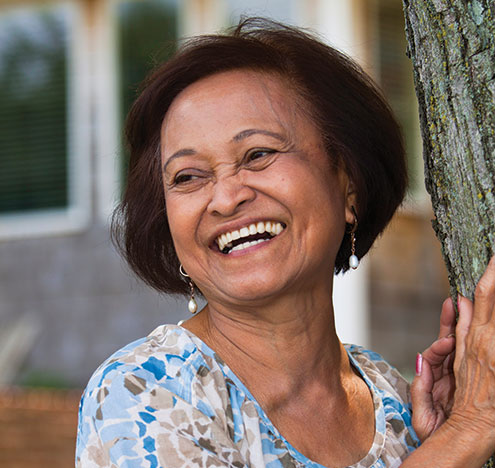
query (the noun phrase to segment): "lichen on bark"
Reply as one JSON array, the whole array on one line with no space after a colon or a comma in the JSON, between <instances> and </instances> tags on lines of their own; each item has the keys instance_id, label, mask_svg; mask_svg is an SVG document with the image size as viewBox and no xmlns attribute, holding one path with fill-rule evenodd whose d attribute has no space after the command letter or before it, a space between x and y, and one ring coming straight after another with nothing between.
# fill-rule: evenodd
<instances>
[{"instance_id":1,"label":"lichen on bark","mask_svg":"<svg viewBox=\"0 0 495 468\"><path fill-rule=\"evenodd\" d=\"M495 237L495 0L403 0L409 55L413 63L415 85L419 108L422 137L426 187L430 194L435 215L433 226L442 246L442 251L447 268L453 298L458 292L473 299L475 287L494 251ZM495 467L493 456L484 467Z\"/></svg>"},{"instance_id":2,"label":"lichen on bark","mask_svg":"<svg viewBox=\"0 0 495 468\"><path fill-rule=\"evenodd\" d=\"M415 83L419 106L422 135L426 185L431 197L436 218L432 224L441 242L453 295L457 292L472 298L475 287L494 251L495 239L495 18L495 2L486 0L403 0L409 49L408 53L413 62Z\"/></svg>"}]
</instances>

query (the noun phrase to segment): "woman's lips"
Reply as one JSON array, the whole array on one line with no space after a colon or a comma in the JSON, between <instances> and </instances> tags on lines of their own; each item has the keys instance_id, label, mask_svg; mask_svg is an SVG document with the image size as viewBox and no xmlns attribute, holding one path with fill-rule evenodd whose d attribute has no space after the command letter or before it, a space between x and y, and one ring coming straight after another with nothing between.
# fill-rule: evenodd
<instances>
[{"instance_id":1,"label":"woman's lips","mask_svg":"<svg viewBox=\"0 0 495 468\"><path fill-rule=\"evenodd\" d=\"M255 223L252 223L241 228L223 233L217 237L215 241L221 253L227 254L233 251L242 250L259 243L267 241L280 234L286 227L283 223L276 221L259 221Z\"/></svg>"}]
</instances>

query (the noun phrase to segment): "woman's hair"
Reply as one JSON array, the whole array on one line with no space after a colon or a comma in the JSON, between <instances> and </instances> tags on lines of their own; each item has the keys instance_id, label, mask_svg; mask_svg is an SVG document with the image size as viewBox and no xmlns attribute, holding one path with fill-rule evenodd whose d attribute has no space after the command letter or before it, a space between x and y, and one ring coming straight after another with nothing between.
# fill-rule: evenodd
<instances>
[{"instance_id":1,"label":"woman's hair","mask_svg":"<svg viewBox=\"0 0 495 468\"><path fill-rule=\"evenodd\" d=\"M145 81L140 94L131 108L126 125L126 136L130 153L128 181L123 200L114 214L112 232L114 241L134 272L148 284L161 292L188 294L188 283L179 273L179 263L167 221L160 155L160 133L163 120L173 100L190 84L219 72L242 69L274 74L286 80L294 91L295 98L304 98L315 124L320 130L328 156L344 169L354 185L357 196L356 208L359 223L356 233L356 253L360 259L367 253L377 236L382 232L403 199L407 182L406 162L400 129L381 93L357 64L340 52L324 44L311 35L298 29L263 19L246 19L225 35L200 36L187 41L173 57L154 71ZM346 271L351 250L350 236L345 234L336 258L335 272Z\"/></svg>"}]
</instances>

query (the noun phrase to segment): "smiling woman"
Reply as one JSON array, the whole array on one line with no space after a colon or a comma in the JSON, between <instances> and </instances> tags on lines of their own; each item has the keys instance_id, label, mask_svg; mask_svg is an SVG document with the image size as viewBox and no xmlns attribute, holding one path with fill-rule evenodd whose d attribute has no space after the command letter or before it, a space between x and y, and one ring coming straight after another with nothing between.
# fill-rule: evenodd
<instances>
[{"instance_id":1,"label":"smiling woman","mask_svg":"<svg viewBox=\"0 0 495 468\"><path fill-rule=\"evenodd\" d=\"M354 216L350 207L356 203L354 190L347 177L327 155L319 132L313 123L300 109L292 94L280 77L247 70L233 70L212 75L189 86L176 97L166 114L161 131L161 153L165 168L164 181L167 217L176 252L186 270L209 301L230 298L254 299L310 284L314 287L322 281L321 289L331 290L332 267L345 230L345 223L352 224ZM259 239L257 224L265 231L265 221L269 226L269 234L263 237L265 242L252 244ZM240 238L229 241L227 235L232 232Z\"/></svg>"},{"instance_id":2,"label":"smiling woman","mask_svg":"<svg viewBox=\"0 0 495 468\"><path fill-rule=\"evenodd\" d=\"M383 230L403 198L407 180L402 139L399 128L388 106L368 77L347 57L298 30L250 19L227 36L203 36L191 40L170 60L148 77L141 94L130 111L126 132L131 155L128 187L114 225L117 241L124 255L138 275L151 286L163 292L188 294L189 286L179 272L180 263L172 243L167 217L163 216L165 203L160 162L161 137L163 120L174 100L190 85L198 85L201 80L223 72L244 70L265 77L277 78L285 94L279 104L293 104L288 113L296 109L298 117L306 116L318 130L320 143L329 156L329 163L344 170L352 181L358 198L356 209L359 220L356 249L359 259L366 254L377 235ZM336 272L347 270L351 247L350 236L344 236L335 263ZM282 150L292 143L286 129L277 129L271 135ZM168 153L170 161L197 151L187 141L185 146ZM237 99L226 89L222 89L222 107L229 108ZM255 128L252 124L239 130L238 143L248 138ZM217 125L211 136L218 135L222 128ZM271 148L253 148L258 158L260 149ZM254 111L255 102L249 106Z\"/></svg>"},{"instance_id":3,"label":"smiling woman","mask_svg":"<svg viewBox=\"0 0 495 468\"><path fill-rule=\"evenodd\" d=\"M455 313L451 302L444 303L438 340L421 355L413 390L414 412L412 416L408 384L377 354L352 345L342 345L335 332L332 293L334 271L344 271L365 255L402 200L406 184L404 153L399 129L388 107L373 84L351 60L300 30L261 20L247 20L229 34L195 38L149 77L129 116L127 130L131 158L127 192L114 220L115 237L132 268L145 282L162 292L191 294L190 311L195 312L194 291L202 292L208 305L182 325L165 325L114 354L95 372L82 398L76 463L81 467L121 466L180 467L372 467L479 466L494 446L492 424L495 379L490 370L479 369L478 354L485 360L490 341L465 352L494 308L495 261L486 272L476 306L461 298L455 360ZM491 318L488 336L493 338L495 326Z\"/></svg>"}]
</instances>

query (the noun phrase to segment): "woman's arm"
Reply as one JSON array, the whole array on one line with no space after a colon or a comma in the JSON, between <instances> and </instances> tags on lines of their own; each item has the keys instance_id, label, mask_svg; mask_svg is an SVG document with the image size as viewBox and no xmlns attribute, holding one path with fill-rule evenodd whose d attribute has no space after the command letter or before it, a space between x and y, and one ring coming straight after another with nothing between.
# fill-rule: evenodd
<instances>
[{"instance_id":1,"label":"woman's arm","mask_svg":"<svg viewBox=\"0 0 495 468\"><path fill-rule=\"evenodd\" d=\"M447 409L452 405L448 419L442 424L432 428L430 437L400 466L404 468L425 467L480 468L495 450L495 256L490 262L476 289L474 303L465 298L459 299L459 318L456 328L456 347L453 365L453 374L455 378L455 390L451 401L443 394L440 398ZM433 391L436 383L433 370L438 363L425 359L423 372L416 378L412 388L413 402L413 413L417 404L420 413L428 409L426 404L429 398L431 403L430 410L434 411L439 402L435 400ZM442 372L438 374L442 379L449 372L448 353L441 366ZM435 358L430 348L425 353L427 358ZM432 383L430 398L425 392ZM428 428L422 427L426 430L424 435L428 435Z\"/></svg>"},{"instance_id":2,"label":"woman's arm","mask_svg":"<svg viewBox=\"0 0 495 468\"><path fill-rule=\"evenodd\" d=\"M91 392L87 392L83 398L81 406L76 456L76 468L156 467L176 468L201 467L221 467L230 468L246 466L242 456L230 437L228 430L217 418L208 416L193 405L164 388L157 387L137 393L143 385L129 374L116 375L103 382Z\"/></svg>"},{"instance_id":3,"label":"woman's arm","mask_svg":"<svg viewBox=\"0 0 495 468\"><path fill-rule=\"evenodd\" d=\"M215 385L214 374L208 371L207 363L191 353L191 347L178 348L174 339L169 344L162 341L158 352L153 339L148 339L140 345L118 353L104 363L95 373L88 384L81 401L76 452L76 468L147 467L185 468L193 466L202 467L244 467L248 464L238 445L234 441L234 429L224 410L226 389ZM188 355L189 359L184 363L183 355Z\"/></svg>"}]
</instances>

